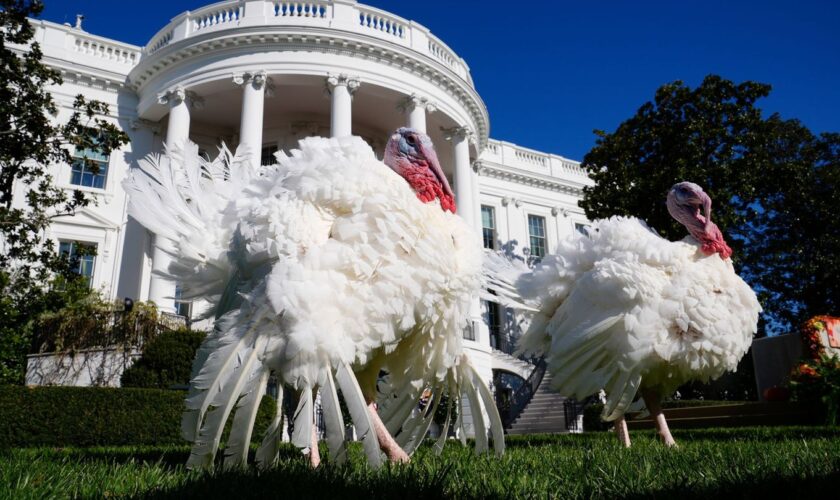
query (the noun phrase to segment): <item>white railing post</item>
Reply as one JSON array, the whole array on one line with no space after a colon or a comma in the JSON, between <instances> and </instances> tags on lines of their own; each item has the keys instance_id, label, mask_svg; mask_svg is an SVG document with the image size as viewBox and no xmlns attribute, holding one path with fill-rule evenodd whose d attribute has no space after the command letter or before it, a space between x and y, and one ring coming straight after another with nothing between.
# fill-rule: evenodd
<instances>
[{"instance_id":1,"label":"white railing post","mask_svg":"<svg viewBox=\"0 0 840 500\"><path fill-rule=\"evenodd\" d=\"M190 11L187 11L172 19L172 23L174 23L172 35L172 42L182 40L188 37L192 30L191 27L191 20Z\"/></svg>"},{"instance_id":2,"label":"white railing post","mask_svg":"<svg viewBox=\"0 0 840 500\"><path fill-rule=\"evenodd\" d=\"M360 24L360 18L356 0L332 0L332 18L330 22L330 27L352 31L357 29Z\"/></svg>"},{"instance_id":3,"label":"white railing post","mask_svg":"<svg viewBox=\"0 0 840 500\"><path fill-rule=\"evenodd\" d=\"M261 0L244 0L242 8L242 18L240 21L240 26L259 25L264 25L267 21L267 14L269 7L274 5L271 1Z\"/></svg>"},{"instance_id":4,"label":"white railing post","mask_svg":"<svg viewBox=\"0 0 840 500\"><path fill-rule=\"evenodd\" d=\"M411 48L421 53L429 55L429 37L428 39L429 30L423 26L410 20L409 29L408 42Z\"/></svg>"}]
</instances>

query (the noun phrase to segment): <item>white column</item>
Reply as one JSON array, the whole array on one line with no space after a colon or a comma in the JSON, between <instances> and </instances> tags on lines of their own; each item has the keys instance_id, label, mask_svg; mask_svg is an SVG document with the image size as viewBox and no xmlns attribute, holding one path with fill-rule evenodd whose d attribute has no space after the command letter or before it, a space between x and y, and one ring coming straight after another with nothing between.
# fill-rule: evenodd
<instances>
[{"instance_id":1,"label":"white column","mask_svg":"<svg viewBox=\"0 0 840 500\"><path fill-rule=\"evenodd\" d=\"M360 85L359 79L344 74L328 76L326 80L327 89L331 94L331 137L342 137L352 135L352 95Z\"/></svg>"},{"instance_id":2,"label":"white column","mask_svg":"<svg viewBox=\"0 0 840 500\"><path fill-rule=\"evenodd\" d=\"M444 130L446 138L453 143L455 198L457 211L469 225L476 229L475 216L476 209L474 205L476 201L473 197L473 173L470 165L469 150L469 141L471 133L467 127L456 127Z\"/></svg>"},{"instance_id":3,"label":"white column","mask_svg":"<svg viewBox=\"0 0 840 500\"><path fill-rule=\"evenodd\" d=\"M472 194L474 206L474 226L480 234L482 231L481 203L480 190L480 177L484 170L480 162L478 161L473 163L472 168L474 175L472 175Z\"/></svg>"},{"instance_id":4,"label":"white column","mask_svg":"<svg viewBox=\"0 0 840 500\"><path fill-rule=\"evenodd\" d=\"M182 87L177 87L158 96L159 103L169 105L169 113L165 144L168 151L183 151L189 139L190 116L189 103L199 101L196 97ZM174 313L175 283L162 277L159 273L166 273L172 260L171 256L160 247L166 244L155 236L152 247L152 273L150 279L148 300L153 301L162 312Z\"/></svg>"},{"instance_id":5,"label":"white column","mask_svg":"<svg viewBox=\"0 0 840 500\"><path fill-rule=\"evenodd\" d=\"M158 95L158 99L161 104L168 104L169 108L168 122L165 143L168 149L177 148L182 149L189 138L190 116L187 92L183 87L177 87L174 89Z\"/></svg>"},{"instance_id":6,"label":"white column","mask_svg":"<svg viewBox=\"0 0 840 500\"><path fill-rule=\"evenodd\" d=\"M270 84L265 71L238 73L233 75L233 82L243 87L243 99L240 128L239 148L241 153L247 154L253 167L258 167L261 157L264 110L264 101L266 89Z\"/></svg>"},{"instance_id":7,"label":"white column","mask_svg":"<svg viewBox=\"0 0 840 500\"><path fill-rule=\"evenodd\" d=\"M436 110L436 106L427 99L416 94L412 94L400 103L399 107L406 115L406 122L409 127L414 129L423 133L427 132L426 116L427 112L432 112Z\"/></svg>"}]
</instances>

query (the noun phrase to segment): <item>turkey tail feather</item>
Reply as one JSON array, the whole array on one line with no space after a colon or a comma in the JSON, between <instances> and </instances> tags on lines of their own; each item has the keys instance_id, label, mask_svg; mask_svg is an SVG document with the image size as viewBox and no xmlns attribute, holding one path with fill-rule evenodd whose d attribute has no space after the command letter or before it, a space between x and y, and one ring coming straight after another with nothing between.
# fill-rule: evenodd
<instances>
[{"instance_id":1,"label":"turkey tail feather","mask_svg":"<svg viewBox=\"0 0 840 500\"><path fill-rule=\"evenodd\" d=\"M254 374L255 369L262 369L261 363L258 358L258 353L264 347L266 340L258 337L254 347L247 350L245 354L240 353L237 357L242 356L242 363L232 371L221 386L222 388L213 397L205 396L204 401L215 408L207 412L202 426L194 442L190 456L187 462L188 468L203 467L208 467L212 465L214 457L219 446L226 421L246 384Z\"/></svg>"},{"instance_id":2,"label":"turkey tail feather","mask_svg":"<svg viewBox=\"0 0 840 500\"><path fill-rule=\"evenodd\" d=\"M312 388L308 387L304 387L300 394L299 401L293 417L294 426L291 441L295 446L302 449L309 448L313 445L312 435L314 422L313 421L314 417Z\"/></svg>"},{"instance_id":3,"label":"turkey tail feather","mask_svg":"<svg viewBox=\"0 0 840 500\"><path fill-rule=\"evenodd\" d=\"M475 437L475 449L476 453L482 453L488 450L488 445L487 430L483 415L481 403L471 374L467 372L462 374L462 378L461 383L463 392L466 394L469 402Z\"/></svg>"},{"instance_id":4,"label":"turkey tail feather","mask_svg":"<svg viewBox=\"0 0 840 500\"><path fill-rule=\"evenodd\" d=\"M262 442L255 455L255 461L260 468L266 468L273 464L277 459L283 430L284 417L283 412L283 401L284 393L282 384L279 384L274 417L266 432Z\"/></svg>"},{"instance_id":5,"label":"turkey tail feather","mask_svg":"<svg viewBox=\"0 0 840 500\"><path fill-rule=\"evenodd\" d=\"M489 389L483 382L481 378L474 368L470 364L469 369L472 373L473 379L483 403L489 419L489 426L493 441L494 449L497 456L501 456L504 452L505 447L504 436L504 431L499 413L492 395Z\"/></svg>"},{"instance_id":6,"label":"turkey tail feather","mask_svg":"<svg viewBox=\"0 0 840 500\"><path fill-rule=\"evenodd\" d=\"M360 439L363 443L363 447L369 463L374 468L379 468L382 464L382 459L377 438L374 431L374 427L366 404L360 388L354 374L346 362L342 362L339 366L336 375L336 381L343 395Z\"/></svg>"},{"instance_id":7,"label":"turkey tail feather","mask_svg":"<svg viewBox=\"0 0 840 500\"><path fill-rule=\"evenodd\" d=\"M339 401L334 379L330 368L326 366L326 382L321 391L321 400L326 429L326 439L329 450L331 460L338 464L344 463L347 458L347 453L344 435L344 422L340 407Z\"/></svg>"},{"instance_id":8,"label":"turkey tail feather","mask_svg":"<svg viewBox=\"0 0 840 500\"><path fill-rule=\"evenodd\" d=\"M248 451L259 406L265 392L270 371L263 367L260 367L245 390L237 405L225 451L224 468L229 469L247 465Z\"/></svg>"},{"instance_id":9,"label":"turkey tail feather","mask_svg":"<svg viewBox=\"0 0 840 500\"><path fill-rule=\"evenodd\" d=\"M448 436L449 429L453 404L452 392L450 391L450 395L447 402L446 416L443 425L441 426L440 435L437 440L434 446L435 454L440 455L442 451Z\"/></svg>"}]
</instances>

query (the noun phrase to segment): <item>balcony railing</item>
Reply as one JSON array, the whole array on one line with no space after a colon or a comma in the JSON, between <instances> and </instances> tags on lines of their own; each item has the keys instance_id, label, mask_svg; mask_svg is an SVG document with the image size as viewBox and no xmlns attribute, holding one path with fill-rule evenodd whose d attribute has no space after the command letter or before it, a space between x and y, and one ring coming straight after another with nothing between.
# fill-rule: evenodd
<instances>
[{"instance_id":1,"label":"balcony railing","mask_svg":"<svg viewBox=\"0 0 840 500\"><path fill-rule=\"evenodd\" d=\"M422 25L376 8L350 1L317 0L301 1L257 0L229 0L216 3L179 15L152 37L143 50L145 56L149 56L169 46L198 35L242 27L265 26L313 26L341 30L374 37L406 47L425 56L447 68L472 86L468 65L454 51Z\"/></svg>"},{"instance_id":2,"label":"balcony railing","mask_svg":"<svg viewBox=\"0 0 840 500\"><path fill-rule=\"evenodd\" d=\"M581 167L580 163L557 155L548 154L522 147L508 142L490 140L482 155L482 159L492 160L498 163L556 177L589 178L586 170Z\"/></svg>"}]
</instances>

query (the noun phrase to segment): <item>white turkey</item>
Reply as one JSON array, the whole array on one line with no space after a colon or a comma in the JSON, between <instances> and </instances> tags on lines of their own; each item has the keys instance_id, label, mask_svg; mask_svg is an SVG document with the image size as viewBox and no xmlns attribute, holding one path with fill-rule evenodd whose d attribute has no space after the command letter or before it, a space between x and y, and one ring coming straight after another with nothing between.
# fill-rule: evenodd
<instances>
[{"instance_id":1,"label":"white turkey","mask_svg":"<svg viewBox=\"0 0 840 500\"><path fill-rule=\"evenodd\" d=\"M223 149L216 161L202 160L194 147L146 159L124 185L130 196L130 214L156 235L156 244L175 258L166 276L181 283L185 297L209 300L216 326L197 353L183 424L184 435L194 443L188 466L212 465L229 415L235 413L223 460L226 467L245 464L256 414L271 373L298 392L300 401L293 416L292 442L309 453L313 467L320 463L313 421L314 396L320 390L330 456L336 463L345 460L344 424L339 403L340 390L371 465L381 464L380 448L390 461L405 461L425 435L441 400L448 400L447 414L452 414L464 391L472 407L477 452L488 449L488 426L497 454L504 448L502 425L490 393L464 354L461 339L471 299L480 286L482 256L477 236L455 212L454 198L428 135L403 127L389 138L383 162L377 160L371 148L359 137L303 139L291 155L278 154L278 164L255 169ZM263 466L276 460L282 425L281 393L275 418L255 456ZM382 370L388 373L388 391L377 411L377 381ZM418 402L425 389L431 389L431 397L419 410ZM438 447L445 441L451 420L447 417ZM456 426L464 427L460 410Z\"/></svg>"},{"instance_id":2,"label":"white turkey","mask_svg":"<svg viewBox=\"0 0 840 500\"><path fill-rule=\"evenodd\" d=\"M536 311L518 346L521 353L544 354L554 388L566 396L582 399L603 389L607 392L602 419L613 421L622 444L631 445L624 415L639 391L666 446L675 445L661 410L661 399L689 380L709 381L736 367L752 342L761 308L752 289L734 272L730 250L717 226L711 221L711 198L696 184L684 182L674 185L667 195L668 212L688 229L690 235L677 243L663 239L638 218L616 217L594 221L587 235L576 235L561 242L556 253L546 257L531 271L524 273L498 259L488 259L488 273L494 276L498 293L517 297Z\"/></svg>"}]
</instances>

